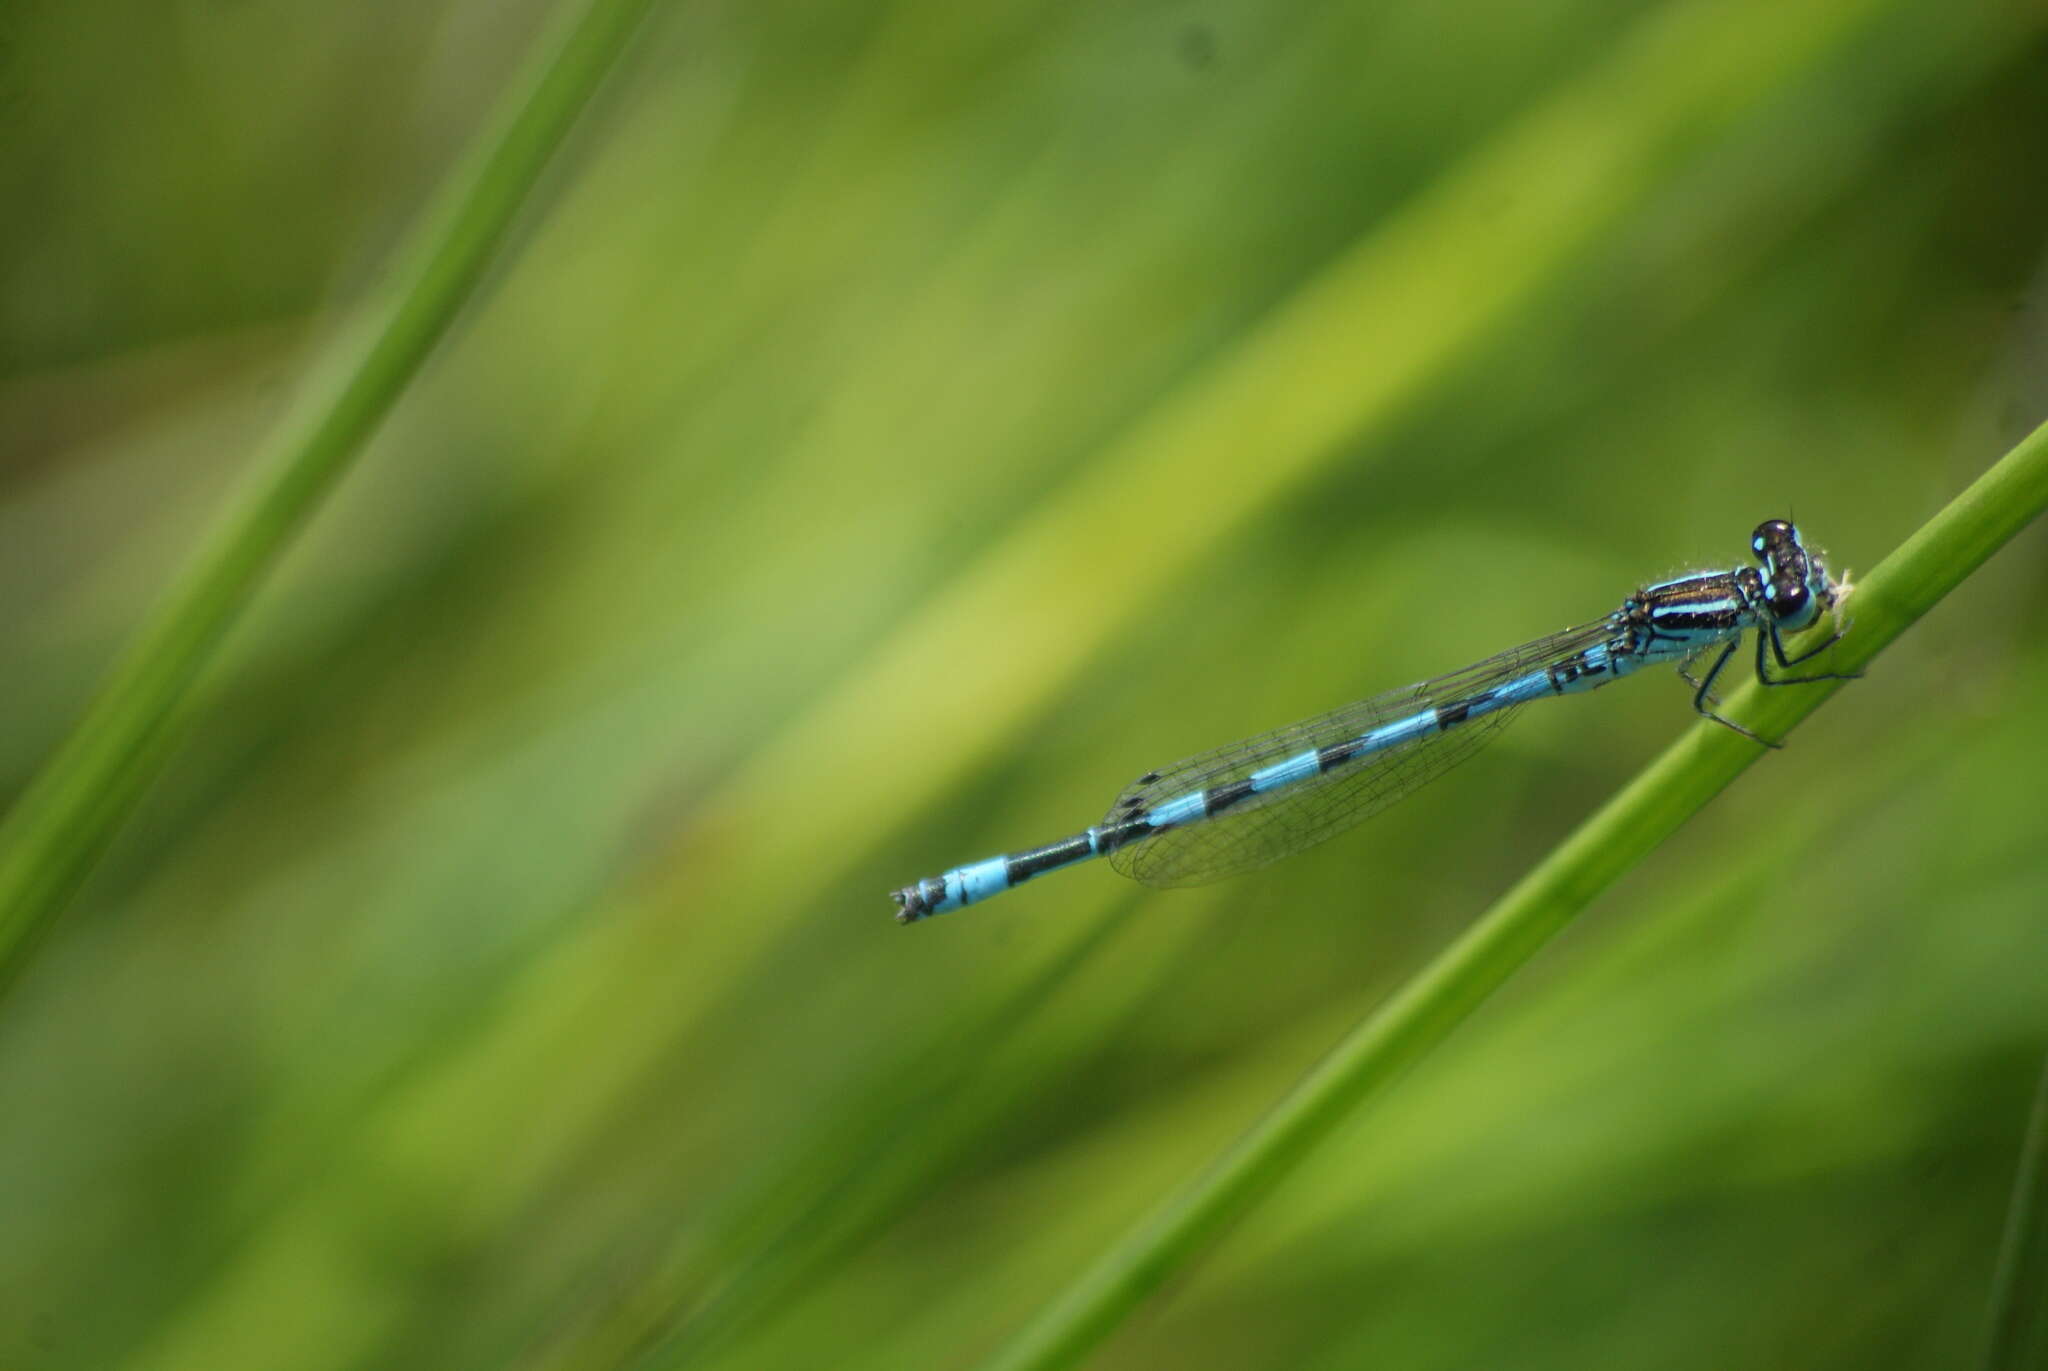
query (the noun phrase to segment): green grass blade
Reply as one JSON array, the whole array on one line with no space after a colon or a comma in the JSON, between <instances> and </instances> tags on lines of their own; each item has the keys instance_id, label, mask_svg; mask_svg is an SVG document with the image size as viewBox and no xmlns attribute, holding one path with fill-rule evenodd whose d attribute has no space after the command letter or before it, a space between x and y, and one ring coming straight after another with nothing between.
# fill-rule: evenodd
<instances>
[{"instance_id":1,"label":"green grass blade","mask_svg":"<svg viewBox=\"0 0 2048 1371\"><path fill-rule=\"evenodd\" d=\"M2039 1371L2048 1365L2048 1067L2044 1071L2031 1110L1995 1276L1984 1371Z\"/></svg>"},{"instance_id":2,"label":"green grass blade","mask_svg":"<svg viewBox=\"0 0 2048 1371\"><path fill-rule=\"evenodd\" d=\"M548 40L463 165L456 169L398 257L388 287L366 306L308 377L300 400L259 455L250 483L201 545L192 562L116 667L77 726L0 828L0 987L10 984L166 757L193 683L276 559L395 403L466 301L547 164L632 33L649 0L592 0Z\"/></svg>"},{"instance_id":3,"label":"green grass blade","mask_svg":"<svg viewBox=\"0 0 2048 1371\"><path fill-rule=\"evenodd\" d=\"M1767 752L1727 730L1702 720L1566 839L1439 957L1350 1033L1310 1075L1205 1171L1108 1251L990 1363L1001 1371L1044 1371L1077 1363L1140 1302L1285 1176L1340 1122L1430 1051L1589 902ZM1855 626L1834 655L1835 669L1853 671L1869 661L2048 506L2048 424L2034 432L1875 569L1849 599ZM1766 692L1753 683L1730 701L1730 714L1775 737L1821 704L1840 684Z\"/></svg>"},{"instance_id":4,"label":"green grass blade","mask_svg":"<svg viewBox=\"0 0 2048 1371\"><path fill-rule=\"evenodd\" d=\"M701 1363L840 1261L887 1229L941 1176L981 1145L990 1115L1033 1097L1023 1082L1006 1078L1000 1092L974 1092L975 1078L1034 1014L1038 1014L1125 929L1139 901L1133 895L1011 992L896 1063L895 1079L865 1082L856 1101L820 1108L832 1121L803 1150L758 1183L758 1190L699 1242L718 1254L716 1287L698 1305L683 1312L644 1352L620 1364L642 1371ZM1058 1071L1057 1058L1047 1056L1038 1069Z\"/></svg>"}]
</instances>

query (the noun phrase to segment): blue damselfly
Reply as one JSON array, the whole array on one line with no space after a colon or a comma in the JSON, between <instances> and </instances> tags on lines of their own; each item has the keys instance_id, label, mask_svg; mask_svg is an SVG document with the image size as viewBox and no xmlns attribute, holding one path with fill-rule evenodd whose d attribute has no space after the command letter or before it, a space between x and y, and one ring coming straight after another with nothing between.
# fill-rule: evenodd
<instances>
[{"instance_id":1,"label":"blue damselfly","mask_svg":"<svg viewBox=\"0 0 2048 1371\"><path fill-rule=\"evenodd\" d=\"M1041 873L1104 855L1124 875L1161 888L1197 884L1252 870L1316 844L1405 798L1478 750L1522 705L1541 697L1589 691L1656 661L1673 661L1691 686L1697 712L1766 746L1778 745L1713 712L1712 686L1748 631L1755 631L1755 676L1772 686L1843 678L1844 673L1784 674L1839 641L1847 581L1834 581L1788 520L1769 519L1751 537L1755 565L1691 575L1643 587L1604 618L1535 640L1454 673L1383 693L1329 713L1143 774L1120 795L1100 823L1061 841L959 867L892 893L906 924L986 899ZM1788 658L1781 635L1813 625L1824 611L1834 617L1837 630L1826 642ZM1710 667L1696 678L1691 669L1718 649Z\"/></svg>"}]
</instances>

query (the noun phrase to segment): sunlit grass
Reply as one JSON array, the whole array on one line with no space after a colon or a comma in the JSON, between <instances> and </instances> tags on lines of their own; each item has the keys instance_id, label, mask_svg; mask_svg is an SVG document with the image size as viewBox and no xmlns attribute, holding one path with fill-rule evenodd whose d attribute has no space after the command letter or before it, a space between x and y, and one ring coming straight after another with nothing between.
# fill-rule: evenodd
<instances>
[{"instance_id":1,"label":"sunlit grass","mask_svg":"<svg viewBox=\"0 0 2048 1371\"><path fill-rule=\"evenodd\" d=\"M49 925L143 793L175 744L191 688L275 561L356 457L467 301L546 165L636 27L648 0L594 0L547 42L464 164L449 174L441 195L400 253L387 288L353 314L309 377L293 411L253 462L255 471L101 689L65 745L11 808L0 832L0 992L14 980Z\"/></svg>"}]
</instances>

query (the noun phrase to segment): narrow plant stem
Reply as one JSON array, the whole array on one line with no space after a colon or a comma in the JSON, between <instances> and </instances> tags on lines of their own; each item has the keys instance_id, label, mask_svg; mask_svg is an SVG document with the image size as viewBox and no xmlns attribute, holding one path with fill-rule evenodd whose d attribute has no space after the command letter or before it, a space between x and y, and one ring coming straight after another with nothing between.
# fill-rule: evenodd
<instances>
[{"instance_id":1,"label":"narrow plant stem","mask_svg":"<svg viewBox=\"0 0 2048 1371\"><path fill-rule=\"evenodd\" d=\"M1339 1123L1429 1052L1593 899L1767 752L1725 729L1703 722L1689 731L1559 845L1438 958L1359 1025L1251 1130L1095 1262L989 1363L999 1371L1044 1371L1076 1364L1156 1288L1293 1169ZM1851 672L1869 661L2048 506L2048 426L2044 424L1930 521L1863 580L1848 601L1854 625L1833 656L1834 669ZM1822 703L1841 683L1765 691L1753 682L1729 702L1730 714L1774 738Z\"/></svg>"},{"instance_id":2,"label":"narrow plant stem","mask_svg":"<svg viewBox=\"0 0 2048 1371\"><path fill-rule=\"evenodd\" d=\"M113 670L79 723L0 827L0 992L11 982L166 758L195 680L280 554L404 391L471 293L550 159L622 50L650 0L589 0L579 12L564 17L403 246L386 286L362 308L311 371L295 406L258 455L248 481Z\"/></svg>"},{"instance_id":3,"label":"narrow plant stem","mask_svg":"<svg viewBox=\"0 0 2048 1371\"><path fill-rule=\"evenodd\" d=\"M1994 1279L1984 1371L2044 1371L2048 1366L2048 1066L2044 1066L2027 1126Z\"/></svg>"}]
</instances>

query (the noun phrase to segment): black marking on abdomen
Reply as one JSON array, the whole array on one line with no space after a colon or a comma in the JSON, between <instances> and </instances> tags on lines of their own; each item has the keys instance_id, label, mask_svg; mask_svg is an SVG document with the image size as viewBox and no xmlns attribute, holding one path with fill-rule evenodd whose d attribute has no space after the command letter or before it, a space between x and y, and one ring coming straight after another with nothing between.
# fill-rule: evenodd
<instances>
[{"instance_id":1,"label":"black marking on abdomen","mask_svg":"<svg viewBox=\"0 0 2048 1371\"><path fill-rule=\"evenodd\" d=\"M1322 747L1317 750L1317 765L1319 773L1326 773L1354 758L1358 753L1360 745L1357 739Z\"/></svg>"},{"instance_id":2,"label":"black marking on abdomen","mask_svg":"<svg viewBox=\"0 0 2048 1371\"><path fill-rule=\"evenodd\" d=\"M1210 788L1204 792L1204 815L1213 816L1249 797L1255 792L1250 779L1241 780Z\"/></svg>"},{"instance_id":3,"label":"black marking on abdomen","mask_svg":"<svg viewBox=\"0 0 2048 1371\"><path fill-rule=\"evenodd\" d=\"M1549 675L1553 689L1561 693L1564 688L1583 678L1595 678L1612 670L1612 659L1610 654L1595 656L1594 650L1589 648L1550 668Z\"/></svg>"},{"instance_id":4,"label":"black marking on abdomen","mask_svg":"<svg viewBox=\"0 0 2048 1371\"><path fill-rule=\"evenodd\" d=\"M1008 885L1015 886L1044 871L1061 867L1094 855L1097 847L1087 834L1081 834L1064 840L1008 856L1004 859Z\"/></svg>"},{"instance_id":5,"label":"black marking on abdomen","mask_svg":"<svg viewBox=\"0 0 2048 1371\"><path fill-rule=\"evenodd\" d=\"M1104 856L1134 841L1164 830L1153 826L1140 819L1130 819L1111 825L1107 825L1097 829L1095 850Z\"/></svg>"},{"instance_id":6,"label":"black marking on abdomen","mask_svg":"<svg viewBox=\"0 0 2048 1371\"><path fill-rule=\"evenodd\" d=\"M1136 784L1141 785L1148 785L1156 783L1161 779L1161 773L1155 770L1149 771L1139 778Z\"/></svg>"},{"instance_id":7,"label":"black marking on abdomen","mask_svg":"<svg viewBox=\"0 0 2048 1371\"><path fill-rule=\"evenodd\" d=\"M1440 707L1437 712L1438 730L1464 721L1472 711L1492 700L1496 692L1492 690L1487 690Z\"/></svg>"}]
</instances>

